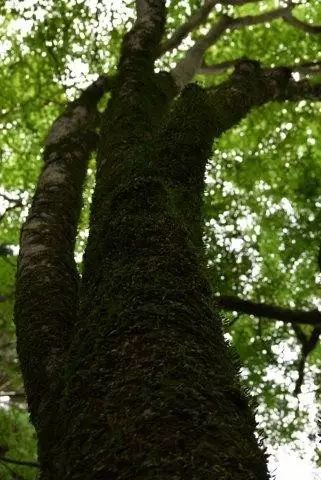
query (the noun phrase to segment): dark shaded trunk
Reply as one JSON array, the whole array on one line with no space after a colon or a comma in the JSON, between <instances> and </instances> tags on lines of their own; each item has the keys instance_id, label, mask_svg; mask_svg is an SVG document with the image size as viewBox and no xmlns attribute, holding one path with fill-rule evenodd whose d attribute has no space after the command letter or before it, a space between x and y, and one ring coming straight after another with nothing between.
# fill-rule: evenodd
<instances>
[{"instance_id":1,"label":"dark shaded trunk","mask_svg":"<svg viewBox=\"0 0 321 480\"><path fill-rule=\"evenodd\" d=\"M166 111L167 102L143 50L128 58L126 48L137 44L129 37L125 42L117 86L105 115L98 158L98 170L92 212L90 235L85 257L81 301L81 314L76 326L65 375L65 387L61 408L65 432L61 443L57 476L66 480L83 479L107 480L126 479L181 479L187 476L196 480L217 478L262 480L267 478L265 459L254 437L255 422L240 387L234 362L224 341L220 317L213 309L212 294L206 277L200 239L200 211L205 163L215 131L213 127L196 125L203 114L209 119L210 110L203 98L204 94L198 87L190 87L183 97L198 109L190 121L199 136L194 149L187 126L170 114L160 134L158 127ZM170 156L173 138L164 136L166 129L180 133L185 154L175 159ZM195 208L186 220L181 216L184 200L189 191ZM179 162L189 157L198 162L194 169Z\"/></svg>"},{"instance_id":2,"label":"dark shaded trunk","mask_svg":"<svg viewBox=\"0 0 321 480\"><path fill-rule=\"evenodd\" d=\"M84 173L91 146L90 137L79 132L90 122L91 109L85 108L84 122L74 122L71 114L64 125L75 126L78 142L72 141L74 131L53 136L42 179L48 169L64 170L63 178L51 174L44 190L40 181L29 220L24 228L18 278L16 316L19 350L33 422L37 428L42 480L182 479L188 476L193 480L228 479L264 480L268 478L264 456L254 436L255 422L239 383L236 363L224 341L220 318L214 309L211 289L207 279L202 244L201 210L205 164L214 138L245 115L252 106L264 102L258 93L262 85L256 71L241 79L237 77L210 94L195 86L188 87L174 105L169 104L176 90L168 76L155 74L153 66L164 25L164 1L142 0L140 18L124 41L118 76L113 86L113 94L104 116L98 155L96 185L79 299L72 255ZM250 83L255 87L245 102L239 102ZM48 288L40 289L48 277ZM34 217L38 223L32 235Z\"/></svg>"},{"instance_id":3,"label":"dark shaded trunk","mask_svg":"<svg viewBox=\"0 0 321 480\"><path fill-rule=\"evenodd\" d=\"M44 152L44 166L40 176L30 212L21 233L21 245L18 264L16 287L15 320L17 335L17 348L22 370L31 418L38 435L40 460L44 471L51 470L52 458L58 439L59 426L57 422L56 413L63 385L63 370L75 320L78 314L78 290L79 280L74 258L74 245L82 202L82 190L90 154L97 144L97 136L95 128L97 122L96 104L104 91L106 80L101 78L83 93L78 100L69 105L66 110L54 123L46 140Z\"/></svg>"}]
</instances>

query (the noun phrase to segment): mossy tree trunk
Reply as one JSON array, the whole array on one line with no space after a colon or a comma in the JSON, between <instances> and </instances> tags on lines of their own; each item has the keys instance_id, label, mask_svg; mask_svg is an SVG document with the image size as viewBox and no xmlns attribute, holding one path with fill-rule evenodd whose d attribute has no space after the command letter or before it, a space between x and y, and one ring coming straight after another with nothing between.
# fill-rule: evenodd
<instances>
[{"instance_id":1,"label":"mossy tree trunk","mask_svg":"<svg viewBox=\"0 0 321 480\"><path fill-rule=\"evenodd\" d=\"M100 82L71 106L55 125L47 142L44 168L29 217L23 230L17 287L16 319L19 351L32 419L37 429L42 480L176 480L188 477L195 480L264 480L268 478L265 457L254 436L255 421L239 382L236 363L224 340L220 316L216 313L206 272L203 248L201 211L205 167L214 138L239 121L254 106L286 95L288 72L263 72L256 64L242 63L231 79L212 91L206 91L195 85L188 86L176 100L177 89L169 75L154 74L154 62L162 34L165 17L164 1L141 0L138 21L124 40L118 74L113 85L112 97L103 116L98 152L96 185L91 213L90 232L79 293L77 276L73 261L74 238L81 204L81 191L88 158L95 143L95 106L104 88Z\"/></svg>"}]
</instances>

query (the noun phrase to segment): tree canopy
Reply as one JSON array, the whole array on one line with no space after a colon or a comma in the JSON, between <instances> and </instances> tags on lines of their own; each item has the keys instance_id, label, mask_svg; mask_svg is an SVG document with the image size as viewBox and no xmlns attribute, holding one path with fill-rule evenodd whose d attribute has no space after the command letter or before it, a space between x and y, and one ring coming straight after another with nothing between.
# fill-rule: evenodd
<instances>
[{"instance_id":1,"label":"tree canopy","mask_svg":"<svg viewBox=\"0 0 321 480\"><path fill-rule=\"evenodd\" d=\"M167 37L161 45L157 67L172 72L181 88L194 79L208 90L218 90L239 69L258 69L265 78L272 78L275 91L264 101L256 102L248 115L222 135L214 144L207 170L204 204L205 242L208 261L208 271L218 303L226 320L226 335L236 347L243 365L243 378L256 404L258 419L271 446L288 443L299 450L302 439L310 439L310 448L316 445L316 412L319 408L321 352L319 341L321 318L320 308L321 252L320 236L321 204L321 129L320 124L321 78L321 6L318 0L296 1L204 0L168 1ZM100 75L115 76L123 34L132 26L136 14L134 2L95 0L54 1L6 0L0 8L0 55L2 67L0 74L0 153L1 157L0 182L1 213L0 264L1 286L0 295L1 351L0 390L0 457L32 461L35 457L34 436L25 411L23 388L16 359L12 313L15 269L20 227L25 218L41 166L41 155L47 131L68 102ZM79 228L76 256L81 272L81 259L88 232L88 214L94 180L95 158L90 163L84 198L85 206ZM17 465L0 459L0 472L3 477L34 478L36 466ZM290 87L279 86L277 74L291 78ZM102 108L108 101L108 94L102 99ZM313 460L319 461L317 449Z\"/></svg>"}]
</instances>

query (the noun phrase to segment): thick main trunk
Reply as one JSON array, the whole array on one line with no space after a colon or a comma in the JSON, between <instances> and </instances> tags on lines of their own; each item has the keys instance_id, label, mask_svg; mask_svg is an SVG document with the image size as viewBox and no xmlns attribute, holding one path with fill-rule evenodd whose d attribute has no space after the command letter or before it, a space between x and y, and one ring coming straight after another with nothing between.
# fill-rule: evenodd
<instances>
[{"instance_id":1,"label":"thick main trunk","mask_svg":"<svg viewBox=\"0 0 321 480\"><path fill-rule=\"evenodd\" d=\"M176 164L168 176L166 163L175 159L162 157L171 147L172 138L162 138L166 145L160 146L162 135L156 136L158 118L163 115L163 100L152 73L147 76L135 69L128 78L121 63L118 87L106 113L99 156L99 168L92 212L91 231L85 259L80 318L76 328L65 376L66 383L62 405L65 435L60 446L60 463L56 475L65 480L183 479L188 476L193 480L222 479L267 480L265 458L254 437L255 423L239 384L236 368L223 338L220 318L213 309L211 292L203 267L199 246L200 221L199 216L205 160L213 133L212 129L199 129L199 143L206 142L195 186L191 181L189 169L182 166L182 177ZM183 195L187 195L190 187L196 207L188 222L181 218ZM199 91L195 86L188 99L197 102ZM196 159L197 155L191 144L184 151ZM175 115L170 123L174 132L183 126L175 123ZM196 230L191 234L192 223Z\"/></svg>"},{"instance_id":2,"label":"thick main trunk","mask_svg":"<svg viewBox=\"0 0 321 480\"><path fill-rule=\"evenodd\" d=\"M109 229L104 237L95 240L104 244L106 253L103 263L96 266L101 272L101 279L92 302L91 312L82 319L74 344L72 362L68 376L65 410L66 436L61 449L66 452L59 478L70 479L182 479L188 476L193 479L232 478L257 480L266 478L264 459L256 444L253 433L254 423L245 400L240 390L231 358L224 343L220 319L212 310L210 291L196 252L184 227L173 213L174 207L165 187L157 177L148 175L128 182L123 190L114 195L112 205L104 216Z\"/></svg>"},{"instance_id":3,"label":"thick main trunk","mask_svg":"<svg viewBox=\"0 0 321 480\"><path fill-rule=\"evenodd\" d=\"M173 91L168 78L154 75L153 65L164 24L164 1L145 0L139 3L139 18L132 31L126 36L112 98L105 113L98 158L96 186L91 215L90 235L86 252L80 297L80 312L77 316L77 288L71 291L75 268L67 283L62 276L69 275L68 262L60 263L66 257L71 261L84 169L82 165L78 174L67 159L78 159L76 144L61 153L62 162L55 163L50 148L44 174L45 178L52 165L59 175L50 175L45 190L40 182L31 216L24 230L18 281L17 323L20 350L31 408L38 431L42 480L144 480L213 479L264 480L268 478L264 456L254 437L255 422L239 383L235 363L224 341L220 317L214 312L211 290L205 275L201 244L201 201L205 163L214 137L248 111L251 102L237 108L233 117L226 114L222 105L233 106L226 98L208 95L198 87L189 87L163 122ZM40 300L38 272L48 282L51 294L57 296L57 317L47 290L40 316L32 301L27 300L24 288ZM33 216L45 210L52 214L44 218L45 237L32 236ZM67 142L54 134L51 140L55 152ZM40 358L40 375L36 378L31 371ZM87 146L81 159L85 162L90 150ZM54 234L57 223L62 231L61 237ZM211 124L213 110L220 122ZM29 351L35 353L32 361L27 360ZM45 346L44 355L40 351L42 340ZM185 201L188 211L182 217ZM66 178L72 187L66 190ZM226 84L221 93L229 90Z\"/></svg>"},{"instance_id":4,"label":"thick main trunk","mask_svg":"<svg viewBox=\"0 0 321 480\"><path fill-rule=\"evenodd\" d=\"M81 320L73 347L70 369L67 380L65 411L66 436L62 448L65 453L59 478L70 479L182 479L187 476L196 480L217 478L232 479L267 479L264 460L254 438L254 422L237 380L234 366L223 339L220 318L213 311L210 290L200 263L198 251L192 244L185 226L175 214L175 205L166 187L156 174L139 172L141 176L127 180L110 198L102 221L105 225L104 234L91 239L92 247L102 245L106 251L103 261L95 267L100 273L99 281L89 291L91 308Z\"/></svg>"}]
</instances>

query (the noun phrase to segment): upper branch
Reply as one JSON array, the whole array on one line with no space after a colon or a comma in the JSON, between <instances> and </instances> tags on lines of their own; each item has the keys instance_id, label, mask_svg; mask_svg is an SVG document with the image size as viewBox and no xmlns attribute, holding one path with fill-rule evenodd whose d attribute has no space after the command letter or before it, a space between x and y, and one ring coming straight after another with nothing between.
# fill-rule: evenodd
<instances>
[{"instance_id":1,"label":"upper branch","mask_svg":"<svg viewBox=\"0 0 321 480\"><path fill-rule=\"evenodd\" d=\"M304 22L300 20L293 16L291 12L287 12L283 17L285 22L286 22L294 27L303 31L309 34L320 34L321 32L321 25L312 25Z\"/></svg>"},{"instance_id":2,"label":"upper branch","mask_svg":"<svg viewBox=\"0 0 321 480\"><path fill-rule=\"evenodd\" d=\"M195 43L187 52L185 56L176 66L172 71L172 75L177 86L181 89L192 80L201 65L204 54L208 48L214 44L224 33L231 25L232 19L226 16L222 16L220 20L208 31L208 33Z\"/></svg>"},{"instance_id":3,"label":"upper branch","mask_svg":"<svg viewBox=\"0 0 321 480\"><path fill-rule=\"evenodd\" d=\"M303 99L307 99L321 101L321 85L311 83L307 80L297 82L292 78L291 73L287 68L281 67L261 69L259 62L244 60L239 63L236 67L235 72L227 81L222 83L217 87L208 89L209 101L212 105L212 115L213 121L216 125L216 129L215 136L216 138L225 131L238 123L254 107L260 106L272 101L286 101L284 100L297 101Z\"/></svg>"},{"instance_id":4,"label":"upper branch","mask_svg":"<svg viewBox=\"0 0 321 480\"><path fill-rule=\"evenodd\" d=\"M172 73L175 83L181 88L191 81L200 68L203 60L203 57L207 49L216 43L227 30L232 30L243 27L256 25L272 21L276 19L281 18L293 8L292 5L285 8L280 8L254 16L251 15L242 17L234 18L225 15L209 30L207 34L200 38L187 52L185 56L177 65L173 70Z\"/></svg>"},{"instance_id":5,"label":"upper branch","mask_svg":"<svg viewBox=\"0 0 321 480\"><path fill-rule=\"evenodd\" d=\"M38 422L37 416L40 402L45 400L47 391L56 387L59 382L64 355L69 343L72 327L77 315L78 305L78 276L74 258L74 246L82 200L82 189L90 154L96 144L97 136L95 132L97 117L96 104L103 94L108 82L106 78L101 77L83 93L78 99L67 106L66 110L54 123L45 142L44 157L44 166L39 179L29 215L22 229L17 274L15 314L15 321L17 329L17 347L23 373L29 405L33 421Z\"/></svg>"},{"instance_id":6,"label":"upper branch","mask_svg":"<svg viewBox=\"0 0 321 480\"><path fill-rule=\"evenodd\" d=\"M206 75L215 75L224 73L227 70L235 67L241 63L246 61L253 62L257 61L244 58L238 58L229 60L215 64L208 65L206 64L202 64L198 71L198 73ZM286 69L292 73L299 73L302 75L312 75L321 72L321 61L312 61L310 62L303 62L292 65L274 67L274 69L279 68Z\"/></svg>"},{"instance_id":7,"label":"upper branch","mask_svg":"<svg viewBox=\"0 0 321 480\"><path fill-rule=\"evenodd\" d=\"M32 461L24 461L10 458L6 457L0 456L0 462L4 462L9 463L16 465L31 467L38 468L41 466L36 462Z\"/></svg>"},{"instance_id":8,"label":"upper branch","mask_svg":"<svg viewBox=\"0 0 321 480\"><path fill-rule=\"evenodd\" d=\"M286 323L297 324L304 324L308 325L321 326L321 313L317 309L308 311L293 310L268 304L258 303L249 300L245 300L234 296L223 295L216 298L217 305L225 310L231 311L235 311L250 315L253 315L258 317L262 317L273 320L278 320Z\"/></svg>"},{"instance_id":9,"label":"upper branch","mask_svg":"<svg viewBox=\"0 0 321 480\"><path fill-rule=\"evenodd\" d=\"M258 3L259 0L227 0L223 1L217 0L207 0L195 13L188 18L186 22L177 28L174 32L171 37L166 40L160 45L158 53L159 56L168 51L170 51L179 46L182 41L190 33L207 20L209 15L215 6L217 4L230 5L235 6L239 6L243 5L247 3Z\"/></svg>"},{"instance_id":10,"label":"upper branch","mask_svg":"<svg viewBox=\"0 0 321 480\"><path fill-rule=\"evenodd\" d=\"M204 5L196 11L196 13L189 17L187 21L183 24L177 28L169 39L166 40L160 45L158 53L159 56L168 51L170 51L179 46L182 41L187 35L204 22L205 22L213 8L220 0L209 0L206 2L204 2Z\"/></svg>"}]
</instances>

